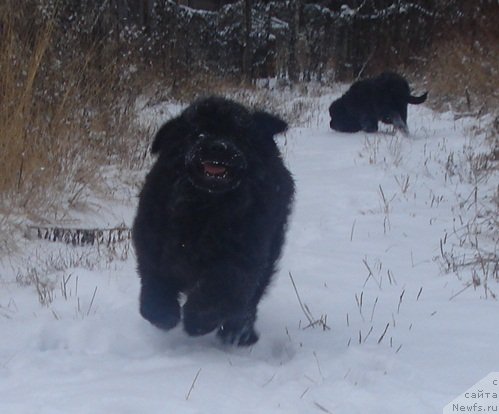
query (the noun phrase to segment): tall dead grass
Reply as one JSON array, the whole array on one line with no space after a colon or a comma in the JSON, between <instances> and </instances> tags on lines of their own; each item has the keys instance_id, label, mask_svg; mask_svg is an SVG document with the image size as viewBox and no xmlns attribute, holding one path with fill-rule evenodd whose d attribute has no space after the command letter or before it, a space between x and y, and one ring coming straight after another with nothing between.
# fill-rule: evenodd
<instances>
[{"instance_id":1,"label":"tall dead grass","mask_svg":"<svg viewBox=\"0 0 499 414\"><path fill-rule=\"evenodd\" d=\"M7 0L0 8L0 215L4 216L14 212L38 221L50 221L62 210L73 207L83 199L86 189L99 184L101 167L110 164L132 166L143 153L141 140L134 114L134 95L130 94L130 86L116 61L118 55L106 49L102 43L95 42L85 49L68 52L61 48L61 35L51 16L45 16L34 6ZM72 47L77 48L77 42Z\"/></svg>"},{"instance_id":2,"label":"tall dead grass","mask_svg":"<svg viewBox=\"0 0 499 414\"><path fill-rule=\"evenodd\" d=\"M1 141L0 164L1 171L0 178L0 190L3 194L13 189L21 189L24 174L29 174L35 165L40 162L36 159L44 155L31 150L31 143L28 139L28 128L34 128L37 115L33 104L34 90L34 84L49 43L51 35L50 25L45 26L43 32L35 39L35 43L31 48L16 35L13 16L8 13L2 20L2 39L0 45L0 100L1 104L0 117Z\"/></svg>"},{"instance_id":3,"label":"tall dead grass","mask_svg":"<svg viewBox=\"0 0 499 414\"><path fill-rule=\"evenodd\" d=\"M499 60L499 43L492 33L482 36L480 40L470 41L470 37L460 33L438 43L434 46L429 59L423 70L430 93L431 100L437 108L447 110L451 109L463 112L475 112L481 114L496 110L499 106L499 94L497 86L499 82L499 68L496 64Z\"/></svg>"}]
</instances>

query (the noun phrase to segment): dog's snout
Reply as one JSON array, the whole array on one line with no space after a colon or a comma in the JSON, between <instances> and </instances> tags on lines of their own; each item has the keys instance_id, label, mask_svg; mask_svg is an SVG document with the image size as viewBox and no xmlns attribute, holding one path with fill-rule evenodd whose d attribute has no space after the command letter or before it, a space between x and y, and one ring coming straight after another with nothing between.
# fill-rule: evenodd
<instances>
[{"instance_id":1,"label":"dog's snout","mask_svg":"<svg viewBox=\"0 0 499 414\"><path fill-rule=\"evenodd\" d=\"M225 160L227 163L229 159L235 157L240 156L241 152L235 144L221 140L214 140L216 141L209 142L202 146L202 151L206 157L214 159Z\"/></svg>"},{"instance_id":2,"label":"dog's snout","mask_svg":"<svg viewBox=\"0 0 499 414\"><path fill-rule=\"evenodd\" d=\"M224 141L220 140L216 140L211 142L206 146L207 150L211 151L215 153L222 153L228 150L228 144Z\"/></svg>"},{"instance_id":3,"label":"dog's snout","mask_svg":"<svg viewBox=\"0 0 499 414\"><path fill-rule=\"evenodd\" d=\"M207 155L216 157L219 156L225 157L230 155L228 154L237 154L241 152L234 143L228 140L222 138L204 137L198 141L196 145L198 148L200 150Z\"/></svg>"},{"instance_id":4,"label":"dog's snout","mask_svg":"<svg viewBox=\"0 0 499 414\"><path fill-rule=\"evenodd\" d=\"M243 153L234 141L228 138L222 138L204 135L193 145L189 153L186 160L192 160L196 158L207 160L219 161L224 163L233 164L239 164L240 168L245 162Z\"/></svg>"},{"instance_id":5,"label":"dog's snout","mask_svg":"<svg viewBox=\"0 0 499 414\"><path fill-rule=\"evenodd\" d=\"M198 188L213 193L225 192L237 188L243 177L243 173L247 167L246 156L234 141L234 139L204 135L199 135L199 139L194 143L186 154L185 163L190 181Z\"/></svg>"}]
</instances>

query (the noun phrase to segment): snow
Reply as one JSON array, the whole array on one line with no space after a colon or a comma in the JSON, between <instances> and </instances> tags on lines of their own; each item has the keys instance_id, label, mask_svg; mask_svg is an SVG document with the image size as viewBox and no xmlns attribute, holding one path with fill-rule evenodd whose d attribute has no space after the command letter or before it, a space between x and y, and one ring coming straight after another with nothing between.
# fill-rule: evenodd
<instances>
[{"instance_id":1,"label":"snow","mask_svg":"<svg viewBox=\"0 0 499 414\"><path fill-rule=\"evenodd\" d=\"M139 287L133 251L127 243L111 248L75 247L32 240L23 241L22 251L5 258L0 265L0 413L4 414L45 413L256 413L411 413L440 412L448 402L499 366L497 317L498 301L487 299L482 286L461 290L471 278L467 269L448 273L442 271L441 242L447 233L444 250L451 245L457 218L471 220L474 211L461 204L473 191L473 183L463 179L467 174L465 147L480 147L480 135L470 133L482 120L466 118L455 121L451 113L439 114L421 106L409 108L410 138L385 129L376 134L342 134L329 131L327 108L333 96L314 98L317 106L306 123L292 128L280 141L285 160L296 180L297 196L285 249L273 286L260 305L257 325L261 341L248 349L222 346L213 335L189 339L180 328L164 333L147 324L137 312ZM87 222L109 226L133 220L137 189L116 183L115 200L96 209ZM497 175L479 184L483 193L498 185ZM34 282L45 288L45 306L40 303ZM172 105L161 114L176 113L180 107ZM454 162L452 175L448 164L450 153ZM303 302L313 327L298 302ZM488 281L493 292L497 283ZM160 122L149 114L149 122Z\"/></svg>"}]
</instances>

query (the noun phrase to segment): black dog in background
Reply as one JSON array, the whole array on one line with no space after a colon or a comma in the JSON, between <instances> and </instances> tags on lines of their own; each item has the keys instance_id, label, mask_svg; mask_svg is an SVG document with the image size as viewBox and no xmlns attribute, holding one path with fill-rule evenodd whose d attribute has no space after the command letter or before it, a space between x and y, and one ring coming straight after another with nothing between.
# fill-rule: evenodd
<instances>
[{"instance_id":1,"label":"black dog in background","mask_svg":"<svg viewBox=\"0 0 499 414\"><path fill-rule=\"evenodd\" d=\"M175 327L182 318L185 331L190 335L202 335L216 330L223 342L249 346L259 340L254 328L258 304L276 270L276 263L281 253L294 193L294 182L281 157L273 135L286 131L288 125L277 117L262 111L250 111L238 103L218 97L211 97L197 101L161 127L154 139L151 151L159 156L147 177L140 195L138 209L133 228L133 238L141 280L140 311L143 317L158 327L166 330ZM186 295L186 301L182 308L179 302L179 293Z\"/></svg>"},{"instance_id":2,"label":"black dog in background","mask_svg":"<svg viewBox=\"0 0 499 414\"><path fill-rule=\"evenodd\" d=\"M342 132L355 132L359 131L374 132L378 131L378 120L387 124L391 124L405 134L408 134L407 119L407 104L422 104L427 99L427 92L420 96L412 96L407 81L400 75L390 72L385 72L375 78L358 81L352 84L348 91L342 96L331 104L329 111L331 117L330 128Z\"/></svg>"}]
</instances>

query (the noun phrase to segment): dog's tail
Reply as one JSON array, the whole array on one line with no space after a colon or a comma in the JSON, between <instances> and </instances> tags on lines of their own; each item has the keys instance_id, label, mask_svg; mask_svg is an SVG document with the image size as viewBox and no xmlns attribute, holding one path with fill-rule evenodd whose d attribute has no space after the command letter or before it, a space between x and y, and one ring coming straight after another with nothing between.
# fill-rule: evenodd
<instances>
[{"instance_id":1,"label":"dog's tail","mask_svg":"<svg viewBox=\"0 0 499 414\"><path fill-rule=\"evenodd\" d=\"M423 95L419 96L415 96L409 95L408 99L408 103L413 104L420 104L426 101L428 93L429 92L425 92Z\"/></svg>"}]
</instances>

